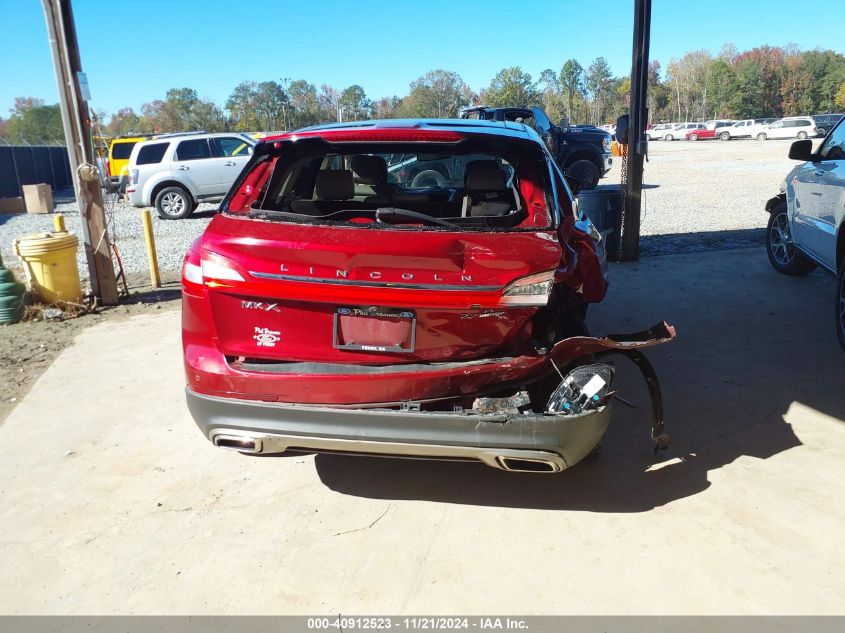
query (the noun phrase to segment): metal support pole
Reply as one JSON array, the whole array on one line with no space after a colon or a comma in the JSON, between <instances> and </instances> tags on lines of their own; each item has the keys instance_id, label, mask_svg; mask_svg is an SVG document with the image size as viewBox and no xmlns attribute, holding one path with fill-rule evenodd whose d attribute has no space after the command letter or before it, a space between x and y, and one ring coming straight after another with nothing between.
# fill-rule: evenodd
<instances>
[{"instance_id":1,"label":"metal support pole","mask_svg":"<svg viewBox=\"0 0 845 633\"><path fill-rule=\"evenodd\" d=\"M90 281L93 293L98 296L104 305L116 305L118 296L99 179L85 180L80 177L79 166L85 165L95 166L90 144L91 136L89 112L79 86L78 73L82 70L70 0L42 0L57 83L71 175L79 209Z\"/></svg>"},{"instance_id":2,"label":"metal support pole","mask_svg":"<svg viewBox=\"0 0 845 633\"><path fill-rule=\"evenodd\" d=\"M648 149L644 134L647 118L646 104L647 96L650 33L651 0L635 0L634 24L629 121L626 191L626 205L622 235L622 247L621 258L624 262L638 259L639 251L642 183L644 159Z\"/></svg>"}]
</instances>

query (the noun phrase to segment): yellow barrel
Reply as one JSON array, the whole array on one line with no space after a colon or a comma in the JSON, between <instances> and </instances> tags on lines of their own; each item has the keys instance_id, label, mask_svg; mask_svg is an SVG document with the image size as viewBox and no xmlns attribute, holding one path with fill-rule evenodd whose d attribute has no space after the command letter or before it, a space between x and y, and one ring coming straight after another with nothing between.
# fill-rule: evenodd
<instances>
[{"instance_id":1,"label":"yellow barrel","mask_svg":"<svg viewBox=\"0 0 845 633\"><path fill-rule=\"evenodd\" d=\"M14 250L23 263L29 288L42 302L50 304L58 301L79 302L82 295L76 257L78 239L74 233L61 232L36 234L16 238L13 243Z\"/></svg>"}]
</instances>

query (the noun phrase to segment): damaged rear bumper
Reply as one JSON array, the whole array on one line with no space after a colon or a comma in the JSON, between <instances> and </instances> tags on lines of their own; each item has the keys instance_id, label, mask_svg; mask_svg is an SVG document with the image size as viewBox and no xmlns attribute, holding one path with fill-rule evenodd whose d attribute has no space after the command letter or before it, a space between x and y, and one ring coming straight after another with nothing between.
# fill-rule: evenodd
<instances>
[{"instance_id":1,"label":"damaged rear bumper","mask_svg":"<svg viewBox=\"0 0 845 633\"><path fill-rule=\"evenodd\" d=\"M600 441L608 427L611 415L611 403L598 409L575 415L539 414L478 413L465 410L450 412L388 409L349 409L320 406L286 404L218 397L199 394L188 388L186 392L189 410L205 436L217 446L247 453L280 453L288 451L312 451L455 460L476 460L492 467L513 471L559 472L583 459Z\"/></svg>"}]
</instances>

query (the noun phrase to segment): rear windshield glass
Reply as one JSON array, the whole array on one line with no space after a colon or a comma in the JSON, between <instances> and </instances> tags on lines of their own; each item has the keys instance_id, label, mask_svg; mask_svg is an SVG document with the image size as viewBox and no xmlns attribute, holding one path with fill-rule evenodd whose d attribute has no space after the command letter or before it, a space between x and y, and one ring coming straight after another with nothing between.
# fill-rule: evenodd
<instances>
[{"instance_id":1,"label":"rear windshield glass","mask_svg":"<svg viewBox=\"0 0 845 633\"><path fill-rule=\"evenodd\" d=\"M122 160L130 158L131 152L137 141L133 141L131 142L116 142L112 144L112 159Z\"/></svg>"},{"instance_id":2,"label":"rear windshield glass","mask_svg":"<svg viewBox=\"0 0 845 633\"><path fill-rule=\"evenodd\" d=\"M161 162L169 143L156 143L154 144L146 145L140 148L138 154L136 162L137 165L154 164Z\"/></svg>"},{"instance_id":3,"label":"rear windshield glass","mask_svg":"<svg viewBox=\"0 0 845 633\"><path fill-rule=\"evenodd\" d=\"M421 144L355 146L341 151L317 139L303 140L294 148L283 148L271 169L257 162L252 172L267 169L270 175L262 182L249 174L245 176L229 207L230 212L246 212L266 218L318 224L342 223L360 226L374 224L381 228L513 229L550 226L548 172L543 152L531 146L509 148L505 145L493 148L477 143L435 147ZM249 186L258 188L251 197L246 193Z\"/></svg>"}]
</instances>

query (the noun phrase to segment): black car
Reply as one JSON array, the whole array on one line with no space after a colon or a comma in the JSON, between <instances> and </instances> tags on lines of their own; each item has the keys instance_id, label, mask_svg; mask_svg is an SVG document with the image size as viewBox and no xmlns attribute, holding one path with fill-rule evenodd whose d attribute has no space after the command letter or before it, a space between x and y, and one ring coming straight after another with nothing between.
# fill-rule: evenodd
<instances>
[{"instance_id":1,"label":"black car","mask_svg":"<svg viewBox=\"0 0 845 633\"><path fill-rule=\"evenodd\" d=\"M552 124L543 110L537 107L525 108L508 107L498 108L481 106L466 109L461 112L461 118L500 121L522 122L534 128L544 140L562 171L570 178L580 183L580 189L592 189L596 187L600 178L610 170L612 164L611 149L611 135L603 130L590 125L576 126L570 125L564 118L559 125Z\"/></svg>"},{"instance_id":2,"label":"black car","mask_svg":"<svg viewBox=\"0 0 845 633\"><path fill-rule=\"evenodd\" d=\"M823 137L827 135L827 134L845 115L845 114L828 114L812 115L811 117L815 123L818 134L818 136Z\"/></svg>"}]
</instances>

